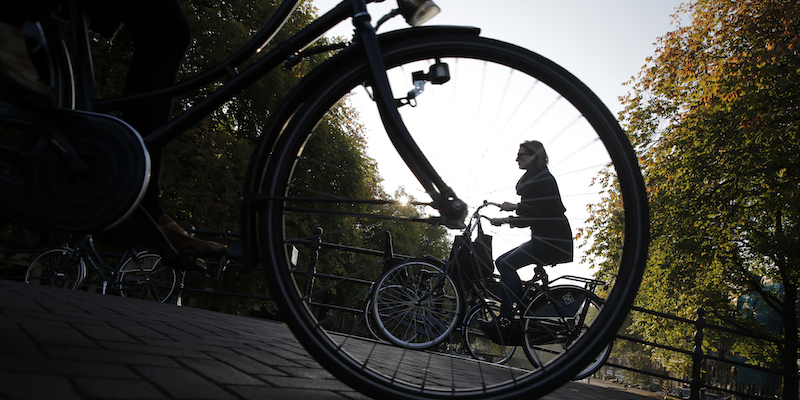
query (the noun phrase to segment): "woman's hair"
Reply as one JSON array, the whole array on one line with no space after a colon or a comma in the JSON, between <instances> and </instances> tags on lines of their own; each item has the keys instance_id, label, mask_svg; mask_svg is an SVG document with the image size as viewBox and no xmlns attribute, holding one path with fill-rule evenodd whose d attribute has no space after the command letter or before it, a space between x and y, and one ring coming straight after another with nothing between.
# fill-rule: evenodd
<instances>
[{"instance_id":1,"label":"woman's hair","mask_svg":"<svg viewBox=\"0 0 800 400\"><path fill-rule=\"evenodd\" d=\"M549 159L545 150L541 142L534 140L530 141L526 141L520 144L522 148L533 154L534 159L532 165L536 167L537 169L542 170L546 169L549 162Z\"/></svg>"}]
</instances>

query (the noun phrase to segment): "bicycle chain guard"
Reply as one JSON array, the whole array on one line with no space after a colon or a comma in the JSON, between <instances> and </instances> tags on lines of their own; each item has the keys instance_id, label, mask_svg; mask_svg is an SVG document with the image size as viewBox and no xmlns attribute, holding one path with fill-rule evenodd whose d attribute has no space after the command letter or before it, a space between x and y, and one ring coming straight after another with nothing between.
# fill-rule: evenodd
<instances>
[{"instance_id":1,"label":"bicycle chain guard","mask_svg":"<svg viewBox=\"0 0 800 400\"><path fill-rule=\"evenodd\" d=\"M150 172L149 154L139 134L125 122L107 115L63 109L49 108L37 110L36 117L14 106L0 103L0 153L11 162L0 171L0 206L3 212L21 222L46 228L74 232L91 232L108 228L127 218L140 201L149 182ZM48 140L44 129L52 129L67 140L88 167L84 172L76 171L63 149L59 149L57 140ZM16 146L9 144L7 138L16 136Z\"/></svg>"}]
</instances>

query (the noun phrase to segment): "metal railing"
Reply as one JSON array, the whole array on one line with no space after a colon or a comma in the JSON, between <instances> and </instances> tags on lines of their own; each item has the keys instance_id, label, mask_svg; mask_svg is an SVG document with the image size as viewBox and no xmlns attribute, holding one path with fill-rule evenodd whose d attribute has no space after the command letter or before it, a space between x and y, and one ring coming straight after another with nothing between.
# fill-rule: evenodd
<instances>
[{"instance_id":1,"label":"metal railing","mask_svg":"<svg viewBox=\"0 0 800 400\"><path fill-rule=\"evenodd\" d=\"M630 311L644 313L694 326L692 351L620 334L616 340L623 340L684 355L691 358L691 376L687 379L644 370L608 361L605 366L629 371L689 386L690 392L690 400L700 400L704 398L705 391L710 390L735 396L760 400L774 400L774 398L750 394L706 383L702 365L709 360L793 379L800 379L800 375L762 367L741 361L711 355L703 351L703 342L706 330L710 329L797 348L799 343L793 343L767 336L707 323L705 316L705 309L697 308L697 318L692 320L634 306ZM370 281L318 273L316 267L320 249L326 248L375 256L384 260L400 257L392 252L391 236L387 235L385 250L368 249L323 242L321 229L317 229L310 239L293 241L290 245L310 246L311 259L304 266L305 270L296 269L295 273L305 275L308 293L315 279L345 279L359 285L372 285ZM254 269L245 265L242 252L240 234L229 232L187 229L190 233L217 240L229 246L229 254L219 260L210 260L209 276L221 282L227 271L233 269ZM272 297L249 293L240 293L181 285L181 293L192 293L270 301ZM25 250L14 250L0 249L0 253L39 253L47 249ZM364 313L362 309L342 308L345 312ZM318 306L336 308L334 305L311 303ZM15 279L15 276L5 276L4 279Z\"/></svg>"},{"instance_id":2,"label":"metal railing","mask_svg":"<svg viewBox=\"0 0 800 400\"><path fill-rule=\"evenodd\" d=\"M697 318L693 320L679 317L639 307L632 307L631 312L640 312L690 325L695 329L692 340L693 350L687 350L621 334L617 336L618 340L624 340L685 355L691 357L691 376L687 379L656 373L607 361L606 366L617 368L654 377L659 379L677 382L689 386L690 394L689 400L701 400L705 398L705 391L709 390L740 397L762 400L775 400L775 397L768 397L751 394L707 383L703 370L703 366L708 360L728 365L745 368L769 374L773 374L788 378L800 379L800 374L791 374L778 370L763 367L742 361L711 355L703 350L703 343L707 330L711 329L777 344L798 347L798 343L793 343L764 335L725 327L709 323L705 320L705 311L702 307L696 310Z\"/></svg>"}]
</instances>

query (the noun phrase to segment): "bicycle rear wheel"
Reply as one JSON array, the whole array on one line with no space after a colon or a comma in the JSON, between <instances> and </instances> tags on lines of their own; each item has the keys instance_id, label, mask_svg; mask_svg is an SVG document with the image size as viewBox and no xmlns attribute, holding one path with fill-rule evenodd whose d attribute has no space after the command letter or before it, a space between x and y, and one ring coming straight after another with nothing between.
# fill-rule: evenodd
<instances>
[{"instance_id":1,"label":"bicycle rear wheel","mask_svg":"<svg viewBox=\"0 0 800 400\"><path fill-rule=\"evenodd\" d=\"M30 265L26 271L25 278L25 282L30 284L48 286L76 290L81 286L86 275L86 269L84 260L80 257L75 257L75 250L66 248L48 250L37 257Z\"/></svg>"},{"instance_id":2,"label":"bicycle rear wheel","mask_svg":"<svg viewBox=\"0 0 800 400\"><path fill-rule=\"evenodd\" d=\"M569 285L562 285L549 288L535 298L524 312L523 321L524 332L523 339L523 348L528 359L534 367L542 367L550 364L552 360L561 356L570 349L573 344L590 331L603 306L602 302L596 295L581 287ZM592 374L604 363L610 353L612 345L610 342L572 378L581 379Z\"/></svg>"},{"instance_id":3,"label":"bicycle rear wheel","mask_svg":"<svg viewBox=\"0 0 800 400\"><path fill-rule=\"evenodd\" d=\"M486 199L500 201L516 199L514 184L521 174L513 161L521 141L535 138L545 144L574 229L584 227L586 205L599 203L598 189L588 187L599 174L608 173L620 182L625 226L625 246L617 256L616 279L591 335L584 335L545 367L528 370L458 358L439 352L395 347L373 340L364 331L364 300L371 284L379 279L390 259L382 250L384 233L391 230L395 252L410 257L447 257L454 233L428 222L436 212L423 203L428 200L389 141L370 97L370 73L356 49L345 51L311 74L288 102L287 119L277 118L276 133L269 133L251 162L244 207L245 231L265 267L273 294L295 335L318 361L343 381L373 397L438 398L485 398L542 395L568 381L599 352L623 321L640 282L647 239L647 211L642 181L634 153L613 116L587 88L559 66L530 51L505 43L479 37L475 30L425 28L384 35L380 38L390 82L404 120L419 147L461 199L474 206ZM493 230L495 258L504 250L530 239L528 230ZM443 62L449 66L449 81L442 82L429 71L442 69ZM423 88L412 77L428 79L423 92L413 99L405 93ZM577 261L562 267L586 267Z\"/></svg>"},{"instance_id":4,"label":"bicycle rear wheel","mask_svg":"<svg viewBox=\"0 0 800 400\"><path fill-rule=\"evenodd\" d=\"M611 354L613 347L613 341L607 345L603 349L592 361L573 378L573 380L579 380L584 379L589 377L599 370L605 363L608 359Z\"/></svg>"},{"instance_id":5,"label":"bicycle rear wheel","mask_svg":"<svg viewBox=\"0 0 800 400\"><path fill-rule=\"evenodd\" d=\"M177 290L179 283L178 272L166 265L158 254L146 253L128 258L120 269L117 275L116 284L121 296L159 302L167 302Z\"/></svg>"}]
</instances>

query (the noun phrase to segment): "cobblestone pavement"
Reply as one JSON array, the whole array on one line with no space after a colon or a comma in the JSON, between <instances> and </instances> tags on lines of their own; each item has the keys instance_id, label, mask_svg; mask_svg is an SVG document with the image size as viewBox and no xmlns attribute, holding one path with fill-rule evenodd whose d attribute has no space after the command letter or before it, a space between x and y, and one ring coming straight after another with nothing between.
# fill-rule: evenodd
<instances>
[{"instance_id":1,"label":"cobblestone pavement","mask_svg":"<svg viewBox=\"0 0 800 400\"><path fill-rule=\"evenodd\" d=\"M279 323L190 308L89 293L39 287L8 281L0 282L0 399L345 399L362 399L366 397L342 383L317 364L296 340L286 326ZM645 400L644 393L636 393L616 387L571 382L542 399Z\"/></svg>"}]
</instances>

